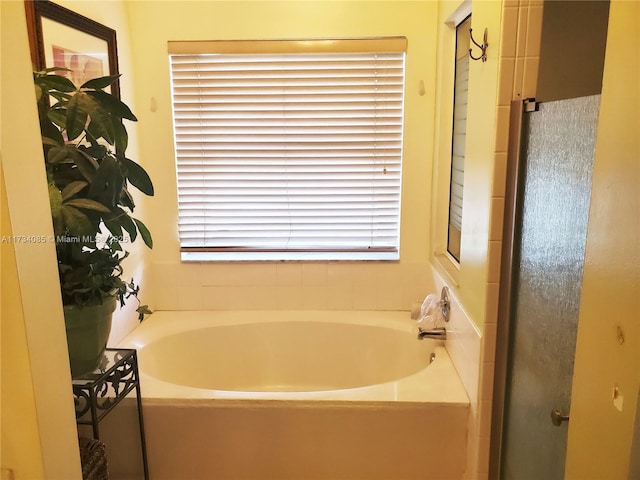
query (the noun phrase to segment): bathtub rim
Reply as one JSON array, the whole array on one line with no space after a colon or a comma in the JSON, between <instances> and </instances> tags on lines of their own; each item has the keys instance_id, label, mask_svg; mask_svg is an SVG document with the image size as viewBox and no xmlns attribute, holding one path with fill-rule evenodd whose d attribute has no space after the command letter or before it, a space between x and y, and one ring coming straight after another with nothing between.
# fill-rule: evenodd
<instances>
[{"instance_id":1,"label":"bathtub rim","mask_svg":"<svg viewBox=\"0 0 640 480\"><path fill-rule=\"evenodd\" d=\"M435 360L420 371L393 381L361 387L331 390L298 392L252 392L204 389L167 382L150 375L140 368L140 380L142 393L145 403L206 404L210 402L220 406L224 404L258 407L266 405L274 406L281 402L295 401L297 405L317 405L318 400L327 405L354 405L377 408L386 406L430 404L469 406L469 399L443 342L429 339L421 341L435 342ZM118 346L124 348L141 348L154 341L172 334L212 326L212 315L216 326L278 321L293 322L318 321L330 323L351 323L359 325L373 325L411 333L418 328L409 317L409 312L401 311L329 310L266 310L262 311L244 310L227 311L158 311L123 339Z\"/></svg>"}]
</instances>

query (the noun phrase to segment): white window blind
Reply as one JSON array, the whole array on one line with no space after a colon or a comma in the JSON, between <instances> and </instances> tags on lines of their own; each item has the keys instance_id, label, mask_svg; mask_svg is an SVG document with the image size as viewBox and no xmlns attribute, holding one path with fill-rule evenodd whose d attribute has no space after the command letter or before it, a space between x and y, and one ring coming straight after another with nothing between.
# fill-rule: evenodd
<instances>
[{"instance_id":1,"label":"white window blind","mask_svg":"<svg viewBox=\"0 0 640 480\"><path fill-rule=\"evenodd\" d=\"M457 60L456 65L455 97L454 104L454 120L452 150L451 193L450 218L450 222L461 230L462 218L462 207L464 180L465 146L466 136L467 103L468 91L469 67L469 58L468 55Z\"/></svg>"},{"instance_id":2,"label":"white window blind","mask_svg":"<svg viewBox=\"0 0 640 480\"><path fill-rule=\"evenodd\" d=\"M399 233L404 76L404 51L271 53L200 53L207 48L198 43L195 49L199 53L170 53L177 166L180 242L182 251L327 252L398 252ZM178 50L186 50L182 41Z\"/></svg>"},{"instance_id":3,"label":"white window blind","mask_svg":"<svg viewBox=\"0 0 640 480\"><path fill-rule=\"evenodd\" d=\"M456 51L454 89L451 172L450 189L448 251L456 260L460 260L460 246L462 226L464 178L466 132L469 77L469 55L470 37L469 30L471 23L470 15L456 27Z\"/></svg>"}]
</instances>

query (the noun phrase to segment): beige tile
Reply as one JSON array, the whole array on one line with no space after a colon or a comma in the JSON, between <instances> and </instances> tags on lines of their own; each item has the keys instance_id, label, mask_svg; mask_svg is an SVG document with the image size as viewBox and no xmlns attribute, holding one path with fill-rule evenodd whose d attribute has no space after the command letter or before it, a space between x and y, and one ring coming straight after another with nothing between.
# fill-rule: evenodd
<instances>
[{"instance_id":1,"label":"beige tile","mask_svg":"<svg viewBox=\"0 0 640 480\"><path fill-rule=\"evenodd\" d=\"M303 286L327 286L327 265L324 263L306 263L302 265L302 282Z\"/></svg>"},{"instance_id":2,"label":"beige tile","mask_svg":"<svg viewBox=\"0 0 640 480\"><path fill-rule=\"evenodd\" d=\"M222 286L226 285L225 275L223 269L225 264L213 263L206 263L201 265L201 285L206 286Z\"/></svg>"},{"instance_id":3,"label":"beige tile","mask_svg":"<svg viewBox=\"0 0 640 480\"><path fill-rule=\"evenodd\" d=\"M492 197L491 201L490 224L489 240L502 240L502 234L504 211L504 197Z\"/></svg>"},{"instance_id":4,"label":"beige tile","mask_svg":"<svg viewBox=\"0 0 640 480\"><path fill-rule=\"evenodd\" d=\"M280 286L276 287L277 307L279 309L298 310L303 308L302 297L302 286L298 285L292 286Z\"/></svg>"},{"instance_id":5,"label":"beige tile","mask_svg":"<svg viewBox=\"0 0 640 480\"><path fill-rule=\"evenodd\" d=\"M523 98L531 98L536 96L539 62L539 58L526 58L524 62L523 88L522 92L523 94Z\"/></svg>"},{"instance_id":6,"label":"beige tile","mask_svg":"<svg viewBox=\"0 0 640 480\"><path fill-rule=\"evenodd\" d=\"M479 437L489 437L491 429L492 400L483 400L480 402L479 417L479 425L478 427Z\"/></svg>"},{"instance_id":7,"label":"beige tile","mask_svg":"<svg viewBox=\"0 0 640 480\"><path fill-rule=\"evenodd\" d=\"M239 286L254 285L262 279L265 271L259 264L243 263L213 263L202 265L202 285L207 286ZM272 275L275 277L275 265L270 265L264 264L265 267L273 269Z\"/></svg>"},{"instance_id":8,"label":"beige tile","mask_svg":"<svg viewBox=\"0 0 640 480\"><path fill-rule=\"evenodd\" d=\"M493 323L485 323L484 328L484 333L482 337L482 362L495 362L496 356L496 344L497 324Z\"/></svg>"},{"instance_id":9,"label":"beige tile","mask_svg":"<svg viewBox=\"0 0 640 480\"><path fill-rule=\"evenodd\" d=\"M484 479L488 478L489 466L490 441L490 437L486 436L482 436L479 440L478 445L478 454L477 473L479 479Z\"/></svg>"},{"instance_id":10,"label":"beige tile","mask_svg":"<svg viewBox=\"0 0 640 480\"><path fill-rule=\"evenodd\" d=\"M499 305L499 298L500 284L497 282L487 283L485 322L485 326L488 325L497 324L498 311Z\"/></svg>"},{"instance_id":11,"label":"beige tile","mask_svg":"<svg viewBox=\"0 0 640 480\"><path fill-rule=\"evenodd\" d=\"M238 310L264 310L277 308L277 287L273 286L268 287L262 286L231 286L226 289L228 297L227 301L229 309Z\"/></svg>"},{"instance_id":12,"label":"beige tile","mask_svg":"<svg viewBox=\"0 0 640 480\"><path fill-rule=\"evenodd\" d=\"M184 281L189 281L188 276L182 274L181 268L181 264L166 263L157 263L151 265L151 271L154 279L160 281L166 285L170 285L174 286L180 284Z\"/></svg>"},{"instance_id":13,"label":"beige tile","mask_svg":"<svg viewBox=\"0 0 640 480\"><path fill-rule=\"evenodd\" d=\"M513 87L515 71L515 58L503 58L500 62L499 82L498 91L498 104L502 106L508 106L510 105L513 92Z\"/></svg>"},{"instance_id":14,"label":"beige tile","mask_svg":"<svg viewBox=\"0 0 640 480\"><path fill-rule=\"evenodd\" d=\"M401 285L392 283L387 285L380 285L378 288L378 292L377 309L384 310L402 310L406 308L403 302L403 289Z\"/></svg>"},{"instance_id":15,"label":"beige tile","mask_svg":"<svg viewBox=\"0 0 640 480\"><path fill-rule=\"evenodd\" d=\"M501 48L500 57L515 57L517 44L518 16L518 10L517 6L512 6L506 5L503 10L502 29Z\"/></svg>"},{"instance_id":16,"label":"beige tile","mask_svg":"<svg viewBox=\"0 0 640 480\"><path fill-rule=\"evenodd\" d=\"M362 286L355 284L353 292L353 310L373 310L377 309L377 288L362 288Z\"/></svg>"},{"instance_id":17,"label":"beige tile","mask_svg":"<svg viewBox=\"0 0 640 480\"><path fill-rule=\"evenodd\" d=\"M507 152L499 152L494 154L494 170L492 190L492 196L498 198L504 198L506 191L506 174L508 160L508 156ZM500 232L500 239L501 237L502 232ZM497 238L489 238L493 240Z\"/></svg>"},{"instance_id":18,"label":"beige tile","mask_svg":"<svg viewBox=\"0 0 640 480\"><path fill-rule=\"evenodd\" d=\"M497 123L496 128L495 151L498 152L506 152L508 149L510 110L510 106L498 106L496 109Z\"/></svg>"},{"instance_id":19,"label":"beige tile","mask_svg":"<svg viewBox=\"0 0 640 480\"><path fill-rule=\"evenodd\" d=\"M354 278L355 274L354 265L349 263L329 263L327 266L327 285L337 287L341 286L352 287L354 282Z\"/></svg>"},{"instance_id":20,"label":"beige tile","mask_svg":"<svg viewBox=\"0 0 640 480\"><path fill-rule=\"evenodd\" d=\"M489 241L488 258L488 283L499 283L500 277L501 253L502 241Z\"/></svg>"},{"instance_id":21,"label":"beige tile","mask_svg":"<svg viewBox=\"0 0 640 480\"><path fill-rule=\"evenodd\" d=\"M378 279L378 285L383 286L398 286L402 285L405 273L403 266L399 263L381 263L377 265L376 275Z\"/></svg>"},{"instance_id":22,"label":"beige tile","mask_svg":"<svg viewBox=\"0 0 640 480\"><path fill-rule=\"evenodd\" d=\"M228 287L222 286L202 286L202 302L204 310L224 310L229 309L229 305L227 291Z\"/></svg>"},{"instance_id":23,"label":"beige tile","mask_svg":"<svg viewBox=\"0 0 640 480\"><path fill-rule=\"evenodd\" d=\"M178 295L178 304L180 310L203 310L202 293L202 287L200 286L181 285L177 287Z\"/></svg>"},{"instance_id":24,"label":"beige tile","mask_svg":"<svg viewBox=\"0 0 640 480\"><path fill-rule=\"evenodd\" d=\"M177 310L179 306L177 289L175 285L166 284L159 278L154 280L153 285L155 301L155 308L158 310Z\"/></svg>"},{"instance_id":25,"label":"beige tile","mask_svg":"<svg viewBox=\"0 0 640 480\"><path fill-rule=\"evenodd\" d=\"M435 286L433 283L432 273L428 264L422 263L402 263L403 273L403 281L405 284L414 284L419 286L419 288L423 289L426 295L427 291L435 291Z\"/></svg>"},{"instance_id":26,"label":"beige tile","mask_svg":"<svg viewBox=\"0 0 640 480\"><path fill-rule=\"evenodd\" d=\"M472 437L468 441L467 462L465 475L465 479L470 480L477 480L478 449L478 443L476 438Z\"/></svg>"},{"instance_id":27,"label":"beige tile","mask_svg":"<svg viewBox=\"0 0 640 480\"><path fill-rule=\"evenodd\" d=\"M277 264L273 263L245 263L237 265L233 272L232 285L245 286L272 286L276 285L277 274L276 269Z\"/></svg>"},{"instance_id":28,"label":"beige tile","mask_svg":"<svg viewBox=\"0 0 640 480\"><path fill-rule=\"evenodd\" d=\"M491 362L483 362L481 368L481 377L480 381L481 387L481 394L479 400L482 401L488 401L492 400L493 396L493 387L494 377L495 363Z\"/></svg>"},{"instance_id":29,"label":"beige tile","mask_svg":"<svg viewBox=\"0 0 640 480\"><path fill-rule=\"evenodd\" d=\"M329 285L327 288L327 309L344 310L353 310L353 285Z\"/></svg>"},{"instance_id":30,"label":"beige tile","mask_svg":"<svg viewBox=\"0 0 640 480\"><path fill-rule=\"evenodd\" d=\"M276 266L276 285L281 286L298 286L302 284L302 265L298 263L278 263Z\"/></svg>"},{"instance_id":31,"label":"beige tile","mask_svg":"<svg viewBox=\"0 0 640 480\"><path fill-rule=\"evenodd\" d=\"M302 304L304 309L327 309L328 286L324 285L303 285L302 290Z\"/></svg>"},{"instance_id":32,"label":"beige tile","mask_svg":"<svg viewBox=\"0 0 640 480\"><path fill-rule=\"evenodd\" d=\"M512 100L517 101L523 100L528 97L523 96L524 69L524 58L517 58L515 64Z\"/></svg>"},{"instance_id":33,"label":"beige tile","mask_svg":"<svg viewBox=\"0 0 640 480\"><path fill-rule=\"evenodd\" d=\"M527 32L529 9L530 8L521 6L518 13L517 41L516 50L516 57L524 57L526 53Z\"/></svg>"},{"instance_id":34,"label":"beige tile","mask_svg":"<svg viewBox=\"0 0 640 480\"><path fill-rule=\"evenodd\" d=\"M352 271L353 284L356 289L373 289L375 295L375 289L378 283L378 267L376 263L367 262L367 263L359 263L350 264Z\"/></svg>"},{"instance_id":35,"label":"beige tile","mask_svg":"<svg viewBox=\"0 0 640 480\"><path fill-rule=\"evenodd\" d=\"M543 7L541 6L529 7L529 12L527 30L527 35L525 55L527 57L538 57L540 53L540 46L542 30L543 12Z\"/></svg>"}]
</instances>

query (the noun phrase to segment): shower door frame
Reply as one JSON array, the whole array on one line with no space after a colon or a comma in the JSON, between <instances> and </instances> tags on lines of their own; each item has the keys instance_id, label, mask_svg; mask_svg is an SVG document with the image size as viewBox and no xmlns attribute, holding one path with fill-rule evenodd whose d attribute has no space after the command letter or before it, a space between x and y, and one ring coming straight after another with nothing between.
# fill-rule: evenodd
<instances>
[{"instance_id":1,"label":"shower door frame","mask_svg":"<svg viewBox=\"0 0 640 480\"><path fill-rule=\"evenodd\" d=\"M525 110L524 99L511 102L505 193L504 218L502 240L500 283L495 359L489 461L489 478L499 478L500 473L503 435L509 352L510 324L510 316L514 303L514 263L519 254L518 249L517 212L522 210L523 195L519 195L518 186L521 182L524 172L521 160L523 117Z\"/></svg>"}]
</instances>

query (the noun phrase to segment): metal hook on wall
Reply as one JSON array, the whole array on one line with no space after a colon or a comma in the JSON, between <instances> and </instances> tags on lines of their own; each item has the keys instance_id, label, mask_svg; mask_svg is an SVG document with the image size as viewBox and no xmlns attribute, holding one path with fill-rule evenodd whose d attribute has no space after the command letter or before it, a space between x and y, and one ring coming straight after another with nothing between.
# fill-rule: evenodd
<instances>
[{"instance_id":1,"label":"metal hook on wall","mask_svg":"<svg viewBox=\"0 0 640 480\"><path fill-rule=\"evenodd\" d=\"M470 39L477 47L481 49L481 55L477 57L473 56L471 47L469 50L469 55L471 59L476 60L482 60L482 62L486 62L487 59L486 52L488 45L487 39L488 33L487 27L484 29L483 42L484 43L480 44L474 40L472 33L472 28L469 29Z\"/></svg>"}]
</instances>

